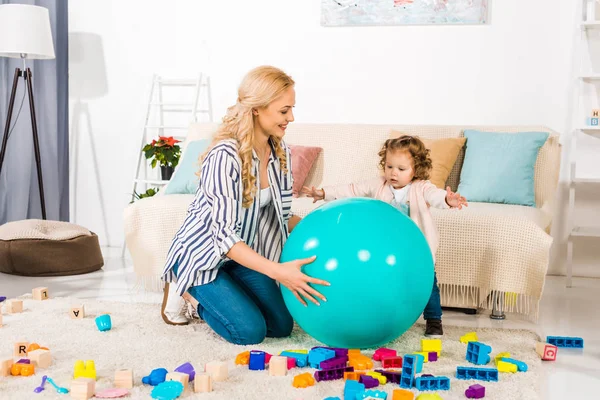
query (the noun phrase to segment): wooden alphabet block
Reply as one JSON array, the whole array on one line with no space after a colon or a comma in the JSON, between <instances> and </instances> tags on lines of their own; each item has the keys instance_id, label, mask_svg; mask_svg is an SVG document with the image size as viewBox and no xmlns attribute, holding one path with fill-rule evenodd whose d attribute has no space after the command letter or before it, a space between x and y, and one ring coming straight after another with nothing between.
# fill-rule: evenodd
<instances>
[{"instance_id":1,"label":"wooden alphabet block","mask_svg":"<svg viewBox=\"0 0 600 400\"><path fill-rule=\"evenodd\" d=\"M87 400L94 396L95 392L95 388L96 380L89 378L78 378L71 381L70 394L72 398L79 400Z\"/></svg>"},{"instance_id":2,"label":"wooden alphabet block","mask_svg":"<svg viewBox=\"0 0 600 400\"><path fill-rule=\"evenodd\" d=\"M205 368L205 372L211 375L213 381L223 381L227 379L228 375L228 368L226 363L224 362L213 361L206 364Z\"/></svg>"},{"instance_id":3,"label":"wooden alphabet block","mask_svg":"<svg viewBox=\"0 0 600 400\"><path fill-rule=\"evenodd\" d=\"M600 109L592 109L591 117L594 118L600 118Z\"/></svg>"},{"instance_id":4,"label":"wooden alphabet block","mask_svg":"<svg viewBox=\"0 0 600 400\"><path fill-rule=\"evenodd\" d=\"M269 363L269 376L286 376L288 368L287 367L287 357L281 356L272 356Z\"/></svg>"},{"instance_id":5,"label":"wooden alphabet block","mask_svg":"<svg viewBox=\"0 0 600 400\"><path fill-rule=\"evenodd\" d=\"M16 357L26 357L27 355L27 348L29 344L29 342L16 342L14 345L14 351L13 356Z\"/></svg>"},{"instance_id":6,"label":"wooden alphabet block","mask_svg":"<svg viewBox=\"0 0 600 400\"><path fill-rule=\"evenodd\" d=\"M0 328L3 326L2 315L1 313L0 316Z\"/></svg>"},{"instance_id":7,"label":"wooden alphabet block","mask_svg":"<svg viewBox=\"0 0 600 400\"><path fill-rule=\"evenodd\" d=\"M130 369L123 369L115 371L114 386L118 388L131 389L133 388L133 371Z\"/></svg>"},{"instance_id":8,"label":"wooden alphabet block","mask_svg":"<svg viewBox=\"0 0 600 400\"><path fill-rule=\"evenodd\" d=\"M194 383L194 392L197 393L204 393L211 392L212 390L212 379L210 375L206 374L198 374L198 372L195 376Z\"/></svg>"},{"instance_id":9,"label":"wooden alphabet block","mask_svg":"<svg viewBox=\"0 0 600 400\"><path fill-rule=\"evenodd\" d=\"M37 349L27 353L28 357L33 364L38 368L47 368L51 365L52 361L51 354L49 350Z\"/></svg>"},{"instance_id":10,"label":"wooden alphabet block","mask_svg":"<svg viewBox=\"0 0 600 400\"><path fill-rule=\"evenodd\" d=\"M553 345L547 344L549 343L538 342L536 345L536 351L540 356L542 360L547 361L554 361L556 360L557 352L557 347Z\"/></svg>"},{"instance_id":11,"label":"wooden alphabet block","mask_svg":"<svg viewBox=\"0 0 600 400\"><path fill-rule=\"evenodd\" d=\"M184 391L183 391L182 395L188 392L189 376L189 375L184 373L178 372L171 372L166 375L166 381L177 381L182 383L184 387Z\"/></svg>"},{"instance_id":12,"label":"wooden alphabet block","mask_svg":"<svg viewBox=\"0 0 600 400\"><path fill-rule=\"evenodd\" d=\"M45 300L49 299L48 291L48 287L37 287L39 288L34 288L32 292L33 298L35 300Z\"/></svg>"},{"instance_id":13,"label":"wooden alphabet block","mask_svg":"<svg viewBox=\"0 0 600 400\"><path fill-rule=\"evenodd\" d=\"M0 377L5 377L10 375L10 370L13 363L14 363L13 358L8 358L0 360Z\"/></svg>"},{"instance_id":14,"label":"wooden alphabet block","mask_svg":"<svg viewBox=\"0 0 600 400\"><path fill-rule=\"evenodd\" d=\"M21 300L16 299L12 299L8 301L7 305L7 309L9 313L21 313L23 310L23 301Z\"/></svg>"},{"instance_id":15,"label":"wooden alphabet block","mask_svg":"<svg viewBox=\"0 0 600 400\"><path fill-rule=\"evenodd\" d=\"M74 306L70 308L69 314L71 319L83 319L85 316L85 312L84 305L77 305L79 306Z\"/></svg>"}]
</instances>

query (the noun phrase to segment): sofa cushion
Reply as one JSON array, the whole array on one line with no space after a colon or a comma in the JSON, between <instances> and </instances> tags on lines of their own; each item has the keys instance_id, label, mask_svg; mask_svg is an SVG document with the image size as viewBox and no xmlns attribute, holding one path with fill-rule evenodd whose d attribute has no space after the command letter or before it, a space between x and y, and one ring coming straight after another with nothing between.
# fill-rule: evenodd
<instances>
[{"instance_id":1,"label":"sofa cushion","mask_svg":"<svg viewBox=\"0 0 600 400\"><path fill-rule=\"evenodd\" d=\"M491 132L483 132L475 130L466 130L464 134L467 138L466 153L460 177L459 192L470 201L481 202L513 204L536 207L534 174L539 151L548 138L549 132L522 132L518 134Z\"/></svg>"},{"instance_id":2,"label":"sofa cushion","mask_svg":"<svg viewBox=\"0 0 600 400\"><path fill-rule=\"evenodd\" d=\"M311 170L313 165L322 149L323 148L318 147L294 145L289 145L292 158L292 173L294 181L293 186L293 193L294 197L297 197L305 182Z\"/></svg>"},{"instance_id":3,"label":"sofa cushion","mask_svg":"<svg viewBox=\"0 0 600 400\"><path fill-rule=\"evenodd\" d=\"M199 158L206 150L210 143L210 139L203 139L199 140L188 142L184 150L181 162L179 164L175 170L174 174L168 184L164 191L164 194L194 194L198 186L199 176L196 174L200 171Z\"/></svg>"}]
</instances>

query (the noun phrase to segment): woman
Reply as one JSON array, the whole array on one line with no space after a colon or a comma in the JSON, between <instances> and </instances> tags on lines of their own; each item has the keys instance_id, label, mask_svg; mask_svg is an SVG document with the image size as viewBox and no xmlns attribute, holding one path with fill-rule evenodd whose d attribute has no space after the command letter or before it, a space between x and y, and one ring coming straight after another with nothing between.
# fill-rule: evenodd
<instances>
[{"instance_id":1,"label":"woman","mask_svg":"<svg viewBox=\"0 0 600 400\"><path fill-rule=\"evenodd\" d=\"M294 81L280 69L264 65L249 72L239 86L237 103L228 109L209 149L202 159L199 186L182 227L177 233L170 248L162 279L174 283L176 294L183 295L197 308L199 316L207 322L215 332L230 342L243 345L260 343L267 337L285 337L290 335L294 322L286 307L276 281L285 286L306 306L306 300L319 304L316 298L326 301L325 297L308 284L330 285L327 282L309 277L300 271L303 265L312 262L314 258L279 263L282 248L289 234L300 219L291 213L292 189L291 158L289 149L282 140L288 124L294 121L293 110L295 103ZM172 317L163 313L163 320L173 323ZM162 309L170 297L166 294ZM165 294L175 292L166 287Z\"/></svg>"}]
</instances>

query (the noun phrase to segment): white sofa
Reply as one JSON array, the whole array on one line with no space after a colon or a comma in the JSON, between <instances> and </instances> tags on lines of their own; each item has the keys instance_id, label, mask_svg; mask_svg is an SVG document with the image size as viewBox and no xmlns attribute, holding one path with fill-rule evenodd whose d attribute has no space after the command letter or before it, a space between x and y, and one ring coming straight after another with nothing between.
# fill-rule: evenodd
<instances>
[{"instance_id":1,"label":"white sofa","mask_svg":"<svg viewBox=\"0 0 600 400\"><path fill-rule=\"evenodd\" d=\"M376 177L378 160L377 152L392 130L431 139L461 137L465 129L501 132L545 131L551 134L539 153L535 168L535 193L536 207L471 202L463 211L432 209L440 234L440 246L438 251L436 268L443 306L492 309L492 300L500 302L504 311L517 313L536 320L548 265L552 239L549 235L553 209L552 204L558 181L561 149L557 133L544 127L534 126L423 126L292 123L288 128L285 139L288 144L318 146L324 148L304 184L318 186L346 183ZM125 236L137 276L145 287L160 287L160 276L171 240L183 221L193 195L163 195L137 201L126 208L124 214ZM211 136L217 124L192 124L187 141ZM308 198L296 198L293 202L292 208L295 214L303 216L319 205ZM464 153L463 148L447 182L453 190L457 190Z\"/></svg>"}]
</instances>

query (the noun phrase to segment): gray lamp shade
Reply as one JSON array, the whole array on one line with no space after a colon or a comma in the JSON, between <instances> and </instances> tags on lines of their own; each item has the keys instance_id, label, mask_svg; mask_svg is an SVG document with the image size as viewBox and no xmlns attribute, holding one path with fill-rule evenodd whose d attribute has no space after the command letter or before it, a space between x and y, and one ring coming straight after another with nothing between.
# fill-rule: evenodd
<instances>
[{"instance_id":1,"label":"gray lamp shade","mask_svg":"<svg viewBox=\"0 0 600 400\"><path fill-rule=\"evenodd\" d=\"M15 58L19 58L23 57L29 59L54 59L55 57L50 23L49 12L47 8L32 5L12 4L0 5L0 56Z\"/></svg>"}]
</instances>

